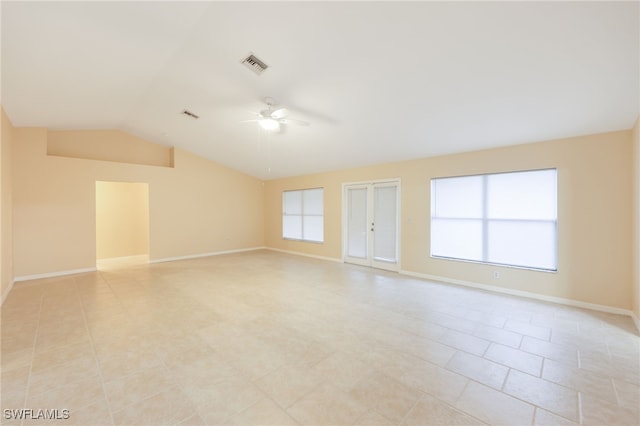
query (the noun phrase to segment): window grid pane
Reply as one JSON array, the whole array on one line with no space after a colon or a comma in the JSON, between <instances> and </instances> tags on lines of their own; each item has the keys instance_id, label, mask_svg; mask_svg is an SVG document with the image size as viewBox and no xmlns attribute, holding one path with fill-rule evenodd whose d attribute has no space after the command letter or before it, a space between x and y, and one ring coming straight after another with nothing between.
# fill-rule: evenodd
<instances>
[{"instance_id":1,"label":"window grid pane","mask_svg":"<svg viewBox=\"0 0 640 426\"><path fill-rule=\"evenodd\" d=\"M303 226L302 239L306 241L321 242L323 241L323 216L305 216L304 219Z\"/></svg>"},{"instance_id":2,"label":"window grid pane","mask_svg":"<svg viewBox=\"0 0 640 426\"><path fill-rule=\"evenodd\" d=\"M433 191L432 196L434 201L433 203L432 216L447 218L481 218L483 210L482 188L483 184L482 176L472 176L470 177L461 177L434 179L432 187Z\"/></svg>"},{"instance_id":3,"label":"window grid pane","mask_svg":"<svg viewBox=\"0 0 640 426\"><path fill-rule=\"evenodd\" d=\"M397 220L396 216L397 192L396 186L383 186L374 188L375 193L374 200L375 204L374 208L375 226L376 236L374 240L373 255L373 259L388 262L397 262L397 256L396 250L397 242L397 231L396 226Z\"/></svg>"},{"instance_id":4,"label":"window grid pane","mask_svg":"<svg viewBox=\"0 0 640 426\"><path fill-rule=\"evenodd\" d=\"M283 238L290 239L302 239L302 215L287 215L283 217Z\"/></svg>"},{"instance_id":5,"label":"window grid pane","mask_svg":"<svg viewBox=\"0 0 640 426\"><path fill-rule=\"evenodd\" d=\"M489 243L487 257L489 262L493 263L553 270L557 269L555 252L556 242L556 224L552 221L530 221L490 220L488 225Z\"/></svg>"},{"instance_id":6,"label":"window grid pane","mask_svg":"<svg viewBox=\"0 0 640 426\"><path fill-rule=\"evenodd\" d=\"M283 210L284 214L289 215L300 215L302 212L302 191L287 191L283 193Z\"/></svg>"},{"instance_id":7,"label":"window grid pane","mask_svg":"<svg viewBox=\"0 0 640 426\"><path fill-rule=\"evenodd\" d=\"M556 177L556 170L544 170L543 171L512 173L492 175L487 175L488 219L528 219L555 220L557 212Z\"/></svg>"},{"instance_id":8,"label":"window grid pane","mask_svg":"<svg viewBox=\"0 0 640 426\"><path fill-rule=\"evenodd\" d=\"M347 252L350 257L365 259L367 258L367 239L368 235L367 230L367 188L349 188L347 198L349 215L347 219L348 233Z\"/></svg>"},{"instance_id":9,"label":"window grid pane","mask_svg":"<svg viewBox=\"0 0 640 426\"><path fill-rule=\"evenodd\" d=\"M302 191L303 197L303 215L323 215L323 189L311 189Z\"/></svg>"},{"instance_id":10,"label":"window grid pane","mask_svg":"<svg viewBox=\"0 0 640 426\"><path fill-rule=\"evenodd\" d=\"M483 261L483 250L482 231L483 225L482 220L471 219L467 220L463 219L432 219L431 224L431 237L432 255L442 257L463 259L477 261Z\"/></svg>"}]
</instances>

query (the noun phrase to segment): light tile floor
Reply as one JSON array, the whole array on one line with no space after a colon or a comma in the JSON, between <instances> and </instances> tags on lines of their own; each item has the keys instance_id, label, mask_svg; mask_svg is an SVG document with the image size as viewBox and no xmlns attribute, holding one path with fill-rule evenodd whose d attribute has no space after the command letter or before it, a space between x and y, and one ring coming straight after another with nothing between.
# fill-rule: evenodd
<instances>
[{"instance_id":1,"label":"light tile floor","mask_svg":"<svg viewBox=\"0 0 640 426\"><path fill-rule=\"evenodd\" d=\"M63 425L197 425L201 424L348 425L506 424L511 425L631 425L640 423L640 340L630 318L419 280L372 269L264 251L150 265L109 268L100 272L16 284L2 308L2 424L38 424L44 422L8 420L5 409L69 409L70 419L51 423Z\"/></svg>"}]
</instances>

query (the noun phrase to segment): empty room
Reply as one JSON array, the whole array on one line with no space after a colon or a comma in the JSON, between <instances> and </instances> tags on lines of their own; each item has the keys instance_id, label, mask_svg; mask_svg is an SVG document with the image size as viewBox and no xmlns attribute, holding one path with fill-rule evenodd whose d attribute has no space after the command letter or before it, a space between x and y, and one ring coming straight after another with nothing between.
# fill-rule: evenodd
<instances>
[{"instance_id":1,"label":"empty room","mask_svg":"<svg viewBox=\"0 0 640 426\"><path fill-rule=\"evenodd\" d=\"M64 2L1 1L0 276L1 280L0 425L117 425L640 425L640 2L287 1L283 2L162 1Z\"/></svg>"}]
</instances>

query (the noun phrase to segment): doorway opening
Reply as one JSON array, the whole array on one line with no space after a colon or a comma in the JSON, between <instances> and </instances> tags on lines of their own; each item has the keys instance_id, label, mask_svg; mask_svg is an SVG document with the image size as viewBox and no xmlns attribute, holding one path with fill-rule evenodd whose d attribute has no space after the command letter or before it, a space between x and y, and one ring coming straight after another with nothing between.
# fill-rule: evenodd
<instances>
[{"instance_id":1,"label":"doorway opening","mask_svg":"<svg viewBox=\"0 0 640 426\"><path fill-rule=\"evenodd\" d=\"M399 240L400 180L395 180L386 181L344 184L343 189L343 258L345 262L394 271L399 271Z\"/></svg>"},{"instance_id":2,"label":"doorway opening","mask_svg":"<svg viewBox=\"0 0 640 426\"><path fill-rule=\"evenodd\" d=\"M96 181L96 266L98 270L107 270L124 268L148 263L149 259L149 194L148 183Z\"/></svg>"}]
</instances>

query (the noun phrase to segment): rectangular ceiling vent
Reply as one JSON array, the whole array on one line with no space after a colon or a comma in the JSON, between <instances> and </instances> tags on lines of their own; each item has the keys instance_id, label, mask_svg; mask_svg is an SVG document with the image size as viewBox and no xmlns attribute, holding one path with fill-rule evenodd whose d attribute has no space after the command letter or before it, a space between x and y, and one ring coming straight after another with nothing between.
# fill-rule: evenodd
<instances>
[{"instance_id":1,"label":"rectangular ceiling vent","mask_svg":"<svg viewBox=\"0 0 640 426\"><path fill-rule=\"evenodd\" d=\"M186 116L190 117L197 120L198 118L199 120L199 116L185 109L186 110L183 110L182 114Z\"/></svg>"},{"instance_id":2,"label":"rectangular ceiling vent","mask_svg":"<svg viewBox=\"0 0 640 426\"><path fill-rule=\"evenodd\" d=\"M254 54L250 53L247 57L242 60L241 63L258 75L259 75L269 67L264 62L257 58Z\"/></svg>"}]
</instances>

